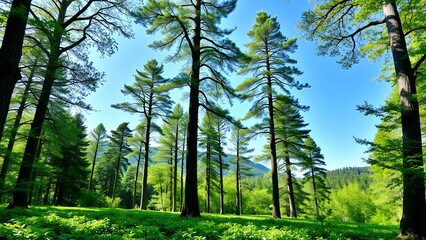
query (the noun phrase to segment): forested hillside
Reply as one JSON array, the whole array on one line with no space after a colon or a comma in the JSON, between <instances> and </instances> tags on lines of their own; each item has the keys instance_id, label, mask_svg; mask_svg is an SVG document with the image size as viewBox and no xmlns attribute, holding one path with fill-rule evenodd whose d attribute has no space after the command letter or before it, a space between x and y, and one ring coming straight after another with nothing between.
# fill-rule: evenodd
<instances>
[{"instance_id":1,"label":"forested hillside","mask_svg":"<svg viewBox=\"0 0 426 240\"><path fill-rule=\"evenodd\" d=\"M53 206L113 208L179 212L182 221L200 217L205 213L244 215L269 215L274 219L287 218L317 219L325 233L325 221L335 221L399 225L401 238L426 238L426 215L424 153L426 124L425 110L426 36L426 0L405 1L343 0L308 1L310 5L299 13L296 26L263 9L268 5L270 10L287 8L282 1L252 1L244 12L244 18L234 23L229 20L244 0L13 0L0 2L0 201L14 214L32 214L22 210L36 205ZM311 56L301 56L299 46L303 42L292 34L295 26L302 32L301 37L317 43L317 55L332 56L345 70L369 57L382 72L377 77L391 86L393 93L378 106L368 103L351 103L351 109L375 117L377 130L373 140L359 136L354 140L366 148L369 167L348 167L327 172L327 164L351 156L339 148L341 156L325 155L322 146L335 146L340 129L352 129L351 123L340 120L339 104L352 89L338 92L336 83L328 81L336 77L329 68L328 57L312 63ZM106 66L117 74L112 80L100 68L107 58L119 53L119 39L131 40L137 37L138 47L131 49L143 63L135 70L128 67L135 57L125 56L120 62ZM101 103L109 108L93 127L88 125L90 114L97 111L87 99L108 80L115 83ZM305 100L316 101L326 97L331 100L307 118L310 109ZM27 226L8 218L7 226L19 229ZM242 22L250 23L243 33L235 31ZM303 79L303 71L315 67L315 73ZM309 89L325 86L320 94L310 94ZM129 114L125 121L115 122L119 114ZM62 221L56 216L47 216L44 221L53 221ZM332 125L332 131L320 131L324 125ZM193 232L183 232L181 237L192 238ZM334 122L323 121L324 116L332 116ZM293 7L307 3L292 0ZM357 77L364 71L350 73ZM258 232L265 228L252 226ZM106 223L109 232L114 227ZM364 96L365 88L357 93Z\"/></svg>"},{"instance_id":2,"label":"forested hillside","mask_svg":"<svg viewBox=\"0 0 426 240\"><path fill-rule=\"evenodd\" d=\"M369 188L373 180L372 176L372 172L370 171L370 167L348 167L346 168L338 169L327 172L326 182L328 186L332 189L337 190L342 188L350 183L355 183L359 185L364 190Z\"/></svg>"}]
</instances>

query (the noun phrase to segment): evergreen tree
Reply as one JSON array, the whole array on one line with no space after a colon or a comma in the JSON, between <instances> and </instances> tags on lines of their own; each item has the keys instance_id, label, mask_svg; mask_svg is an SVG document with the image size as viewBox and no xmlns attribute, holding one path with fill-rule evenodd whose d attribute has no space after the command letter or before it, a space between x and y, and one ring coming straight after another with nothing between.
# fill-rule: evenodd
<instances>
[{"instance_id":1,"label":"evergreen tree","mask_svg":"<svg viewBox=\"0 0 426 240\"><path fill-rule=\"evenodd\" d=\"M58 135L59 139L59 154L53 155L51 162L56 169L53 173L55 181L55 193L53 199L53 205L69 206L76 205L81 193L82 189L87 186L87 178L89 174L88 168L89 164L86 159L86 149L88 145L86 138L86 128L83 123L84 119L80 114L73 117L61 114L60 117L63 119L58 119L50 124L49 124L52 131Z\"/></svg>"},{"instance_id":2,"label":"evergreen tree","mask_svg":"<svg viewBox=\"0 0 426 240\"><path fill-rule=\"evenodd\" d=\"M0 49L0 141L2 140L3 132L5 126L13 91L17 81L21 79L19 64L21 57L25 34L26 27L31 5L31 0L13 0L10 8Z\"/></svg>"},{"instance_id":3,"label":"evergreen tree","mask_svg":"<svg viewBox=\"0 0 426 240\"><path fill-rule=\"evenodd\" d=\"M232 148L230 149L235 156L233 161L237 167L235 168L236 200L235 204L236 210L236 215L242 215L242 195L243 197L242 190L242 183L243 177L250 176L249 172L249 168L248 164L249 158L246 154L252 153L254 149L249 149L248 146L250 139L250 137L248 129L244 128L240 121L237 121L234 125L233 131L231 133L230 140Z\"/></svg>"},{"instance_id":4,"label":"evergreen tree","mask_svg":"<svg viewBox=\"0 0 426 240\"><path fill-rule=\"evenodd\" d=\"M184 204L181 215L199 217L200 213L198 199L197 176L197 157L198 121L199 105L210 109L212 104L202 90L202 86L209 82L228 93L233 95L233 91L229 83L222 73L234 69L234 65L240 60L240 52L233 42L226 38L233 30L223 30L218 27L222 18L227 17L235 8L237 0L222 1L218 0L200 1L185 0L181 1L173 0L148 0L145 5L134 14L138 21L148 27L147 33L152 34L158 31L164 32L164 39L152 43L151 47L162 50L170 49L174 45L178 45L176 53L170 59L189 61L190 65L189 73L177 78L178 82L190 86L187 135L186 175ZM205 96L201 104L200 96Z\"/></svg>"},{"instance_id":5,"label":"evergreen tree","mask_svg":"<svg viewBox=\"0 0 426 240\"><path fill-rule=\"evenodd\" d=\"M114 154L114 170L115 170L113 186L112 191L112 201L114 201L116 196L117 190L117 185L120 177L124 172L129 164L126 155L130 153L131 149L127 143L128 138L132 136L131 131L128 127L129 122L124 122L119 125L116 130L112 130L109 138L110 140L109 147Z\"/></svg>"},{"instance_id":6,"label":"evergreen tree","mask_svg":"<svg viewBox=\"0 0 426 240\"><path fill-rule=\"evenodd\" d=\"M80 88L72 88L74 100L83 105L81 98L96 88L103 74L99 73L88 60L86 48L93 43L102 53L113 54L116 44L112 38L112 34L117 31L126 36L132 35L126 25L127 21L122 17L122 13L127 11L127 1L110 1L104 0L100 1L90 0L83 4L76 0L68 1L38 1L34 4L34 9L31 13L31 22L34 26L35 31L39 32L45 37L40 39L30 36L31 41L46 55L47 61L45 70L42 90L39 97L35 113L20 169L11 201L8 208L19 207L27 207L28 193L27 189L31 176L37 149L38 140L41 135L43 125L51 97L52 97L55 83L65 86L70 82L80 83ZM60 78L61 71L66 73L64 78ZM62 101L70 101L65 96Z\"/></svg>"},{"instance_id":7,"label":"evergreen tree","mask_svg":"<svg viewBox=\"0 0 426 240\"><path fill-rule=\"evenodd\" d=\"M310 130L306 130L307 125L303 120L303 118L300 113L300 110L305 111L309 108L308 107L300 105L296 99L279 94L276 96L275 119L276 133L277 157L283 159L283 164L285 171L286 180L289 197L289 208L290 217L295 218L297 217L295 197L293 181L293 175L292 173L293 165L298 165L302 154L303 142L304 138L308 137Z\"/></svg>"},{"instance_id":8,"label":"evergreen tree","mask_svg":"<svg viewBox=\"0 0 426 240\"><path fill-rule=\"evenodd\" d=\"M288 93L290 87L294 87L298 89L309 86L301 84L293 79L293 76L301 74L299 70L289 65L297 63L287 55L297 49L296 39L288 39L281 34L280 29L280 25L276 19L261 11L257 14L255 22L248 34L252 41L248 45L248 54L251 58L243 69L238 73L243 74L253 74L253 77L247 79L237 87L237 91L244 93L244 99L254 100L254 104L245 118L260 117L265 117L263 124L257 125L258 133L268 134L272 177L273 201L272 216L275 218L281 218L279 198L278 173L275 129L274 116L274 101L278 90Z\"/></svg>"},{"instance_id":9,"label":"evergreen tree","mask_svg":"<svg viewBox=\"0 0 426 240\"><path fill-rule=\"evenodd\" d=\"M103 152L104 148L106 147L107 141L107 136L108 136L105 128L103 124L101 123L94 129L92 131L89 135L89 148L91 152L89 152L89 156L91 157L92 166L91 171L88 188L89 191L92 190L93 184L93 179L96 162L99 153Z\"/></svg>"},{"instance_id":10,"label":"evergreen tree","mask_svg":"<svg viewBox=\"0 0 426 240\"><path fill-rule=\"evenodd\" d=\"M426 59L424 52L425 47L424 32L425 19L415 9L424 9L424 1L378 1L370 0L361 2L349 0L343 1L335 0L323 1L312 10L304 12L300 27L308 33L306 38L320 42L319 53L323 55L328 54L335 56L342 56L340 63L345 67L349 67L358 62L360 56L366 56L373 59L377 59L389 52L388 57L392 56L389 62L393 62L393 69L395 74L392 78L392 82L398 86L400 121L402 128L402 145L403 167L402 171L403 187L403 213L400 224L400 236L409 236L426 237L426 211L424 165L419 107L419 100L417 96L416 76L421 75L422 67Z\"/></svg>"},{"instance_id":11,"label":"evergreen tree","mask_svg":"<svg viewBox=\"0 0 426 240\"><path fill-rule=\"evenodd\" d=\"M321 153L321 150L316 144L311 137L307 137L305 141L305 155L301 163L302 171L306 171L304 173L305 180L311 182L313 192L312 197L316 216L319 217L320 213L321 206L323 206L322 202L328 199L329 189L326 185L325 181L326 177L326 169L322 168L325 166L324 157Z\"/></svg>"},{"instance_id":12,"label":"evergreen tree","mask_svg":"<svg viewBox=\"0 0 426 240\"><path fill-rule=\"evenodd\" d=\"M130 157L135 157L137 162L136 163L134 181L133 187L132 202L130 208L134 208L136 203L136 199L137 183L139 175L139 172L140 164L144 154L145 140L146 135L145 131L146 121L143 121L143 122L139 124L135 130L136 131L133 137L128 138L129 145L131 145L132 149L131 153L127 156ZM142 202L142 194L141 197L140 202ZM141 191L142 193L142 188Z\"/></svg>"},{"instance_id":13,"label":"evergreen tree","mask_svg":"<svg viewBox=\"0 0 426 240\"><path fill-rule=\"evenodd\" d=\"M142 190L142 200L140 208L146 210L147 208L147 194L148 164L151 132L154 130L153 125L153 121L155 118L168 116L169 114L172 101L163 85L169 80L164 78L160 75L163 73L163 65L159 65L156 60L152 59L147 62L144 66L144 71L137 71L134 84L130 86L124 84L124 88L121 92L125 95L129 95L134 99L133 103L126 102L112 105L112 107L131 113L138 113L142 115L146 121L144 158Z\"/></svg>"}]
</instances>

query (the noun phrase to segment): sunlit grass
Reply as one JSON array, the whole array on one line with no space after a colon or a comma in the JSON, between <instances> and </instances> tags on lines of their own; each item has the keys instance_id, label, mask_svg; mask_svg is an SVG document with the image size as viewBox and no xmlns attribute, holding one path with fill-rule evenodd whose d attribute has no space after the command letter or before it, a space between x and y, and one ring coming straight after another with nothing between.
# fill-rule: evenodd
<instances>
[{"instance_id":1,"label":"sunlit grass","mask_svg":"<svg viewBox=\"0 0 426 240\"><path fill-rule=\"evenodd\" d=\"M398 231L397 226L383 226L330 221L320 222L316 220L282 218L284 219L273 219L269 216L261 216L245 215L241 216L212 214L202 214L202 218L183 218L177 213L116 209L55 207L33 206L28 209L5 210L5 206L1 206L0 213L0 239L394 239Z\"/></svg>"}]
</instances>

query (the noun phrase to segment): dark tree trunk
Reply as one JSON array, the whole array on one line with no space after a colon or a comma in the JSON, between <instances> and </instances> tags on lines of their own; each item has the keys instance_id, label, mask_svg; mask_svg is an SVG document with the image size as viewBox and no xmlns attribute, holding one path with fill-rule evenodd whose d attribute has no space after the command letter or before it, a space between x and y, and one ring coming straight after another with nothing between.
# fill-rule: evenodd
<instances>
[{"instance_id":1,"label":"dark tree trunk","mask_svg":"<svg viewBox=\"0 0 426 240\"><path fill-rule=\"evenodd\" d=\"M386 22L397 79L399 91L401 108L401 116L403 147L403 167L402 171L403 181L403 209L402 218L400 222L400 234L403 236L414 235L420 238L426 236L426 216L425 187L423 163L419 109L418 100L416 96L416 83L407 48L401 22L395 1L391 1L383 5L383 10L386 20Z\"/></svg>"},{"instance_id":2,"label":"dark tree trunk","mask_svg":"<svg viewBox=\"0 0 426 240\"><path fill-rule=\"evenodd\" d=\"M219 122L218 129L219 139L218 143L219 149L219 184L220 190L219 188L220 194L220 214L224 214L224 198L223 179L223 163L221 147L220 130L220 124ZM219 121L220 123L220 120Z\"/></svg>"},{"instance_id":3,"label":"dark tree trunk","mask_svg":"<svg viewBox=\"0 0 426 240\"><path fill-rule=\"evenodd\" d=\"M240 196L240 165L239 146L239 135L237 139L237 145L236 143L237 148L236 159L236 215L241 215Z\"/></svg>"},{"instance_id":4,"label":"dark tree trunk","mask_svg":"<svg viewBox=\"0 0 426 240\"><path fill-rule=\"evenodd\" d=\"M206 184L205 190L206 192L205 207L205 211L206 213L210 213L210 195L211 189L210 191L211 181L211 158L210 145L208 142L210 140L207 140L207 145L206 158Z\"/></svg>"},{"instance_id":5,"label":"dark tree trunk","mask_svg":"<svg viewBox=\"0 0 426 240\"><path fill-rule=\"evenodd\" d=\"M51 40L50 53L42 89L37 105L36 110L27 141L22 162L13 194L13 198L8 206L8 208L20 207L27 208L28 192L29 184L36 153L38 141L41 135L42 128L47 110L50 96L51 94L55 79L56 72L60 55L60 45L62 38L63 30L61 26L65 18L66 8L61 8L58 17L58 23L55 27L54 31L54 35Z\"/></svg>"},{"instance_id":6,"label":"dark tree trunk","mask_svg":"<svg viewBox=\"0 0 426 240\"><path fill-rule=\"evenodd\" d=\"M33 121L31 125L30 133L28 137L24 154L14 191L12 200L7 208L20 207L27 208L28 201L28 190L30 186L30 180L35 158L39 137L41 136L42 128L47 110L50 96L52 90L55 77L56 67L56 62L58 58L53 57L53 58L49 60L49 64L46 72L46 76L44 81L43 86Z\"/></svg>"},{"instance_id":7,"label":"dark tree trunk","mask_svg":"<svg viewBox=\"0 0 426 240\"><path fill-rule=\"evenodd\" d=\"M35 73L37 66L37 59L32 68L22 96L20 104L18 109L16 115L9 139L6 154L4 158L2 168L0 174L0 203L3 196L4 192L3 190L9 166L11 161L11 157L14 145L20 124L22 117L23 112L26 106L27 99L31 84L32 84Z\"/></svg>"},{"instance_id":8,"label":"dark tree trunk","mask_svg":"<svg viewBox=\"0 0 426 240\"><path fill-rule=\"evenodd\" d=\"M149 156L150 137L151 129L152 113L152 109L153 93L151 92L149 100L148 111L146 115L147 124L146 126L145 147L144 157L143 174L141 190L141 201L140 208L141 210L145 210L147 209L148 199L147 192L148 184L147 182L148 178Z\"/></svg>"},{"instance_id":9,"label":"dark tree trunk","mask_svg":"<svg viewBox=\"0 0 426 240\"><path fill-rule=\"evenodd\" d=\"M116 196L116 192L118 183L119 173L122 155L123 148L125 139L124 138L124 133L120 142L120 145L118 151L119 151L119 155L118 155L116 164L115 173L114 181L113 185L112 196L112 201L114 202Z\"/></svg>"},{"instance_id":10,"label":"dark tree trunk","mask_svg":"<svg viewBox=\"0 0 426 240\"><path fill-rule=\"evenodd\" d=\"M38 174L39 170L36 169L36 170L32 172L31 181L31 185L28 198L28 205L31 205L32 203L32 198L35 187L35 184L36 178ZM36 155L36 161L40 159L43 142L40 140L38 144L38 147Z\"/></svg>"},{"instance_id":11,"label":"dark tree trunk","mask_svg":"<svg viewBox=\"0 0 426 240\"><path fill-rule=\"evenodd\" d=\"M177 207L177 202L176 204L177 198L177 180L178 162L178 145L179 127L179 123L177 123L176 131L175 134L174 153L173 178L174 179L173 186L172 212L175 212Z\"/></svg>"},{"instance_id":12,"label":"dark tree trunk","mask_svg":"<svg viewBox=\"0 0 426 240\"><path fill-rule=\"evenodd\" d=\"M201 40L201 0L196 0L195 5L195 25L192 49L192 68L190 90L189 108L188 115L187 144L186 176L185 189L185 196L184 205L180 216L186 216L201 217L200 212L198 199L197 176L197 146L198 130L199 92L199 85L201 50L200 52Z\"/></svg>"},{"instance_id":13,"label":"dark tree trunk","mask_svg":"<svg viewBox=\"0 0 426 240\"><path fill-rule=\"evenodd\" d=\"M279 196L279 188L277 164L277 158L275 137L274 114L273 104L272 87L272 80L270 74L267 77L267 81L268 93L267 91L268 99L269 123L269 139L270 153L271 165L272 185L273 199L272 218L281 218ZM266 67L268 72L270 72L269 51L268 43L266 41L266 48L265 46L266 54Z\"/></svg>"},{"instance_id":14,"label":"dark tree trunk","mask_svg":"<svg viewBox=\"0 0 426 240\"><path fill-rule=\"evenodd\" d=\"M2 138L11 99L14 88L17 82L21 77L19 68L19 64L22 53L22 48L28 16L31 4L31 0L13 0L8 17L2 43L0 50L0 142Z\"/></svg>"},{"instance_id":15,"label":"dark tree trunk","mask_svg":"<svg viewBox=\"0 0 426 240\"><path fill-rule=\"evenodd\" d=\"M94 149L94 154L93 158L92 163L91 173L89 181L88 190L91 191L92 189L93 179L95 167L97 156L98 151L100 142L99 143L99 138L96 143L95 150Z\"/></svg>"},{"instance_id":16,"label":"dark tree trunk","mask_svg":"<svg viewBox=\"0 0 426 240\"><path fill-rule=\"evenodd\" d=\"M43 201L43 205L47 205L49 198L50 191L53 179L53 175L50 175L48 183L47 183L45 195Z\"/></svg>"},{"instance_id":17,"label":"dark tree trunk","mask_svg":"<svg viewBox=\"0 0 426 240\"><path fill-rule=\"evenodd\" d=\"M291 170L291 164L290 159L288 155L289 154L287 148L288 147L285 147L287 152L285 159L286 175L287 184L288 188L289 196L289 208L290 212L289 217L293 218L297 218L296 208L295 201L294 191L293 184L293 180Z\"/></svg>"},{"instance_id":18,"label":"dark tree trunk","mask_svg":"<svg viewBox=\"0 0 426 240\"><path fill-rule=\"evenodd\" d=\"M311 168L312 182L313 185L314 199L315 208L317 217L321 214L319 212L319 208L318 197L317 192L316 179L314 171L314 167L312 164ZM312 159L312 156L311 157Z\"/></svg>"},{"instance_id":19,"label":"dark tree trunk","mask_svg":"<svg viewBox=\"0 0 426 240\"><path fill-rule=\"evenodd\" d=\"M183 145L182 150L181 163L181 167L180 186L181 187L180 192L180 209L182 212L183 204L183 191L184 187L183 182L184 168L185 150L186 133L184 133Z\"/></svg>"},{"instance_id":20,"label":"dark tree trunk","mask_svg":"<svg viewBox=\"0 0 426 240\"><path fill-rule=\"evenodd\" d=\"M137 184L139 173L140 162L142 158L141 154L142 148L142 144L140 144L138 157L137 162L135 177L133 190L132 199L132 203L131 208L133 209L135 207L136 201L137 188Z\"/></svg>"}]
</instances>

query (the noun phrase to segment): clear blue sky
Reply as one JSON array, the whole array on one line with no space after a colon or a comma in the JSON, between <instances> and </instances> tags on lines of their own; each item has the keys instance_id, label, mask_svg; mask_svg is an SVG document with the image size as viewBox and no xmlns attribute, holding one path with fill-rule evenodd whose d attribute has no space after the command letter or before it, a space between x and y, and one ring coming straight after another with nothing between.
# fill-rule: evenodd
<instances>
[{"instance_id":1,"label":"clear blue sky","mask_svg":"<svg viewBox=\"0 0 426 240\"><path fill-rule=\"evenodd\" d=\"M303 83L309 83L311 88L292 92L302 104L310 106L310 111L303 113L304 119L308 123L313 138L322 149L328 170L349 166L366 166L363 160L365 147L357 144L352 137L373 139L376 131L375 125L379 120L372 117L366 117L356 111L356 105L362 104L365 100L377 106L383 103L386 96L390 94L390 87L388 83L373 80L379 73L382 63L372 63L365 59L359 64L348 70L342 69L333 58L317 56L315 52L315 43L306 41L299 36L303 33L296 29L296 24L301 18L302 11L313 7L307 0L239 0L235 11L226 19L222 19L222 24L227 27L237 27L236 31L231 35L231 39L245 52L244 44L250 41L246 34L253 25L257 11L263 10L273 16L277 16L280 23L282 33L289 38L297 36L299 48L293 56L298 62L297 67L304 73L297 79ZM118 36L119 50L111 57L100 58L97 53L91 53L91 59L99 70L106 73L106 83L86 99L96 111L86 114L87 124L89 131L100 123L104 124L108 131L115 129L121 122L131 122L131 127L135 127L140 119L138 115L131 115L110 107L111 104L132 100L123 96L120 92L124 84L133 84L136 69L141 69L148 60L154 58L160 62L170 53L157 51L147 48L148 44L161 36L147 36L142 26L134 25L135 39L123 39ZM235 100L235 105L230 109L231 113L237 117L242 117L251 104L240 104ZM166 64L163 76L167 78L173 78L180 70L180 64ZM182 92L173 92L172 96L175 101L179 101L187 111L186 101L182 100ZM241 82L242 78L234 75L229 77L234 86ZM252 142L252 146L262 146L266 140L259 138Z\"/></svg>"}]
</instances>

